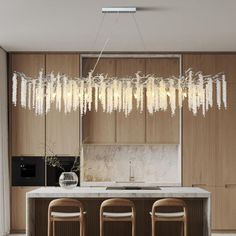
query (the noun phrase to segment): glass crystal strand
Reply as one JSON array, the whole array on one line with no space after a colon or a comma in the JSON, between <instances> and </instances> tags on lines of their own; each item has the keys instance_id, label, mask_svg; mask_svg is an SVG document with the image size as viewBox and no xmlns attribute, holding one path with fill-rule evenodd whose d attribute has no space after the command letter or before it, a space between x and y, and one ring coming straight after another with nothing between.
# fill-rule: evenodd
<instances>
[{"instance_id":1,"label":"glass crystal strand","mask_svg":"<svg viewBox=\"0 0 236 236\"><path fill-rule=\"evenodd\" d=\"M67 92L68 94L67 87L68 89L67 84L68 80L66 76L63 76L62 80L63 82L63 96L64 108L64 112L67 113ZM58 73L58 78L60 76Z\"/></svg>"},{"instance_id":2,"label":"glass crystal strand","mask_svg":"<svg viewBox=\"0 0 236 236\"><path fill-rule=\"evenodd\" d=\"M144 95L143 97L144 93L144 87L142 83L140 86L140 112L142 113L143 112L144 102Z\"/></svg>"},{"instance_id":3,"label":"glass crystal strand","mask_svg":"<svg viewBox=\"0 0 236 236\"><path fill-rule=\"evenodd\" d=\"M209 106L212 107L213 107L213 83L212 78L209 78L208 83L208 92Z\"/></svg>"},{"instance_id":4,"label":"glass crystal strand","mask_svg":"<svg viewBox=\"0 0 236 236\"><path fill-rule=\"evenodd\" d=\"M178 80L178 103L180 110L182 107L183 102L183 98L182 83L182 79L181 76Z\"/></svg>"},{"instance_id":5,"label":"glass crystal strand","mask_svg":"<svg viewBox=\"0 0 236 236\"><path fill-rule=\"evenodd\" d=\"M56 90L55 88L56 92L56 108L60 113L61 109L62 93L62 87L60 77L60 75L57 75L56 82Z\"/></svg>"},{"instance_id":6,"label":"glass crystal strand","mask_svg":"<svg viewBox=\"0 0 236 236\"><path fill-rule=\"evenodd\" d=\"M80 114L83 115L83 111L84 101L84 80L81 80L80 82L79 89L80 93L79 91L80 103Z\"/></svg>"},{"instance_id":7,"label":"glass crystal strand","mask_svg":"<svg viewBox=\"0 0 236 236\"><path fill-rule=\"evenodd\" d=\"M46 113L48 113L50 109L51 99L51 81L47 81L46 84Z\"/></svg>"},{"instance_id":8,"label":"glass crystal strand","mask_svg":"<svg viewBox=\"0 0 236 236\"><path fill-rule=\"evenodd\" d=\"M68 105L68 112L71 112L72 108L73 100L72 101L73 91L73 80L71 79L69 80L68 81L68 92L67 97L68 101L67 99Z\"/></svg>"},{"instance_id":9,"label":"glass crystal strand","mask_svg":"<svg viewBox=\"0 0 236 236\"><path fill-rule=\"evenodd\" d=\"M123 93L122 95L123 88L122 87L123 85L121 81L118 81L118 93L119 97L118 102L118 111L121 112L122 108L122 103Z\"/></svg>"},{"instance_id":10,"label":"glass crystal strand","mask_svg":"<svg viewBox=\"0 0 236 236\"><path fill-rule=\"evenodd\" d=\"M15 107L17 103L17 75L18 74L14 73L12 79L12 101L14 105Z\"/></svg>"},{"instance_id":11,"label":"glass crystal strand","mask_svg":"<svg viewBox=\"0 0 236 236\"><path fill-rule=\"evenodd\" d=\"M56 95L55 88L54 84L56 79L55 78L53 72L51 72L50 77L50 92L51 96L50 97L50 103L53 103L55 101Z\"/></svg>"},{"instance_id":12,"label":"glass crystal strand","mask_svg":"<svg viewBox=\"0 0 236 236\"><path fill-rule=\"evenodd\" d=\"M35 93L36 81L34 78L31 82L32 84L32 108L35 108Z\"/></svg>"},{"instance_id":13,"label":"glass crystal strand","mask_svg":"<svg viewBox=\"0 0 236 236\"><path fill-rule=\"evenodd\" d=\"M204 99L203 98L202 105L202 113L205 118L206 110L206 104L205 106L206 102L205 99ZM201 95L205 98L205 90L203 88L203 92L202 90L203 95Z\"/></svg>"},{"instance_id":14,"label":"glass crystal strand","mask_svg":"<svg viewBox=\"0 0 236 236\"><path fill-rule=\"evenodd\" d=\"M193 92L192 94L193 90L192 91L193 83L192 78L193 74L193 73L190 69L188 77L188 107L190 111L193 109L193 103L192 105L193 101Z\"/></svg>"},{"instance_id":15,"label":"glass crystal strand","mask_svg":"<svg viewBox=\"0 0 236 236\"><path fill-rule=\"evenodd\" d=\"M96 87L94 87L95 89L95 110L97 113L98 109L98 86L96 82L94 86Z\"/></svg>"},{"instance_id":16,"label":"glass crystal strand","mask_svg":"<svg viewBox=\"0 0 236 236\"><path fill-rule=\"evenodd\" d=\"M88 110L91 111L92 103L92 74L90 71L89 76L87 83L87 96Z\"/></svg>"},{"instance_id":17,"label":"glass crystal strand","mask_svg":"<svg viewBox=\"0 0 236 236\"><path fill-rule=\"evenodd\" d=\"M192 84L192 89L191 87L192 93L192 111L194 115L197 115L197 85Z\"/></svg>"},{"instance_id":18,"label":"glass crystal strand","mask_svg":"<svg viewBox=\"0 0 236 236\"><path fill-rule=\"evenodd\" d=\"M227 82L226 81L224 73L222 76L222 98L225 110L226 108L227 110Z\"/></svg>"},{"instance_id":19,"label":"glass crystal strand","mask_svg":"<svg viewBox=\"0 0 236 236\"><path fill-rule=\"evenodd\" d=\"M170 104L172 116L175 114L176 106L176 90L174 86L174 80L172 79L170 79L170 86L169 90L170 96L169 95L170 99Z\"/></svg>"},{"instance_id":20,"label":"glass crystal strand","mask_svg":"<svg viewBox=\"0 0 236 236\"><path fill-rule=\"evenodd\" d=\"M102 76L100 87L100 91L98 92L100 92L99 96L101 104L102 104L103 112L107 111L106 110L106 84L103 77Z\"/></svg>"},{"instance_id":21,"label":"glass crystal strand","mask_svg":"<svg viewBox=\"0 0 236 236\"><path fill-rule=\"evenodd\" d=\"M112 85L113 97L113 101L114 105L113 103L113 109L116 110L117 110L118 106L118 96L117 85L117 81L118 80L114 79Z\"/></svg>"},{"instance_id":22,"label":"glass crystal strand","mask_svg":"<svg viewBox=\"0 0 236 236\"><path fill-rule=\"evenodd\" d=\"M130 80L128 83L128 113L129 115L132 110L133 108L133 88Z\"/></svg>"},{"instance_id":23,"label":"glass crystal strand","mask_svg":"<svg viewBox=\"0 0 236 236\"><path fill-rule=\"evenodd\" d=\"M28 84L28 109L31 110L31 98L32 90L32 86L31 82L29 83Z\"/></svg>"},{"instance_id":24,"label":"glass crystal strand","mask_svg":"<svg viewBox=\"0 0 236 236\"><path fill-rule=\"evenodd\" d=\"M203 104L205 101L205 94L204 89L203 78L202 74L199 74L198 78L199 77L197 88L197 92L198 104L198 108L201 108L199 107L204 105Z\"/></svg>"},{"instance_id":25,"label":"glass crystal strand","mask_svg":"<svg viewBox=\"0 0 236 236\"><path fill-rule=\"evenodd\" d=\"M72 82L73 91L72 93L73 107L73 111L76 111L78 109L79 101L79 95L77 82L78 81L74 80Z\"/></svg>"},{"instance_id":26,"label":"glass crystal strand","mask_svg":"<svg viewBox=\"0 0 236 236\"><path fill-rule=\"evenodd\" d=\"M208 111L209 109L209 85L210 84L206 83L205 88L205 110Z\"/></svg>"},{"instance_id":27,"label":"glass crystal strand","mask_svg":"<svg viewBox=\"0 0 236 236\"><path fill-rule=\"evenodd\" d=\"M21 106L25 108L26 108L26 103L27 89L27 81L22 75L21 80Z\"/></svg>"},{"instance_id":28,"label":"glass crystal strand","mask_svg":"<svg viewBox=\"0 0 236 236\"><path fill-rule=\"evenodd\" d=\"M217 104L219 110L221 107L221 83L219 79L217 79L216 82L217 98Z\"/></svg>"},{"instance_id":29,"label":"glass crystal strand","mask_svg":"<svg viewBox=\"0 0 236 236\"><path fill-rule=\"evenodd\" d=\"M123 85L122 88L122 111L125 112L126 106L126 83L121 84Z\"/></svg>"},{"instance_id":30,"label":"glass crystal strand","mask_svg":"<svg viewBox=\"0 0 236 236\"><path fill-rule=\"evenodd\" d=\"M154 90L155 96L155 112L159 111L160 107L159 99L159 95L160 91L159 93L159 88L158 84L155 84L155 92Z\"/></svg>"},{"instance_id":31,"label":"glass crystal strand","mask_svg":"<svg viewBox=\"0 0 236 236\"><path fill-rule=\"evenodd\" d=\"M150 114L152 114L152 111L150 107L150 99L151 95L150 97L151 91L151 79L149 78L147 79L146 88L146 101L147 109Z\"/></svg>"}]
</instances>

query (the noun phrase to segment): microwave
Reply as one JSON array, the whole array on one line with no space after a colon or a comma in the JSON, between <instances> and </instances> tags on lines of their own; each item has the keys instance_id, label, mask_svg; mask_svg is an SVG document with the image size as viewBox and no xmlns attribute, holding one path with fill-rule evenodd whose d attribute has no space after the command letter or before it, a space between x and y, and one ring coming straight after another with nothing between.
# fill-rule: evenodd
<instances>
[{"instance_id":1,"label":"microwave","mask_svg":"<svg viewBox=\"0 0 236 236\"><path fill-rule=\"evenodd\" d=\"M12 186L45 186L45 158L40 156L31 156L23 157L13 156L12 159Z\"/></svg>"}]
</instances>

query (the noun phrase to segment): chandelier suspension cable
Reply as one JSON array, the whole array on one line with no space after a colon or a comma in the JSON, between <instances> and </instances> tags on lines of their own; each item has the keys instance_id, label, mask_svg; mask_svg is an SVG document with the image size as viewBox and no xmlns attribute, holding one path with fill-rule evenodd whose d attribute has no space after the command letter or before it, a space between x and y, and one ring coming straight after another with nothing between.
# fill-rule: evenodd
<instances>
[{"instance_id":1,"label":"chandelier suspension cable","mask_svg":"<svg viewBox=\"0 0 236 236\"><path fill-rule=\"evenodd\" d=\"M143 35L140 28L137 20L134 13L129 13L131 14L137 30L139 36L143 47L143 49L145 52L147 48L145 43Z\"/></svg>"},{"instance_id":2,"label":"chandelier suspension cable","mask_svg":"<svg viewBox=\"0 0 236 236\"><path fill-rule=\"evenodd\" d=\"M93 68L90 73L91 77L96 68L100 60L100 57L101 59L103 53L106 48L108 43L112 37L113 34L115 29L116 29L116 26L119 20L119 12L117 12L117 14L116 18L114 22L114 24L110 32L110 36L109 34L105 42L101 51L100 52L96 62ZM104 13L104 15L103 19L105 18L105 14L107 13ZM98 30L101 31L101 28ZM98 34L99 36L99 33Z\"/></svg>"}]
</instances>

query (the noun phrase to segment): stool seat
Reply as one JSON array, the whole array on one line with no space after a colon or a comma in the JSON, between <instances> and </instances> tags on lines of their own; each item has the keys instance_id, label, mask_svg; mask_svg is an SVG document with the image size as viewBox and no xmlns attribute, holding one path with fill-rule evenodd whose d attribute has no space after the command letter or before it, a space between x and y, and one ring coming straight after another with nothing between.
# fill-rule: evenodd
<instances>
[{"instance_id":1,"label":"stool seat","mask_svg":"<svg viewBox=\"0 0 236 236\"><path fill-rule=\"evenodd\" d=\"M155 212L155 216L159 217L168 218L175 218L182 217L186 214L183 212L179 212L165 213ZM152 212L150 212L150 215L152 215Z\"/></svg>"},{"instance_id":2,"label":"stool seat","mask_svg":"<svg viewBox=\"0 0 236 236\"><path fill-rule=\"evenodd\" d=\"M132 217L133 213L132 215L132 212L127 212L117 213L107 212L103 212L103 216L108 217L120 218L127 217Z\"/></svg>"},{"instance_id":3,"label":"stool seat","mask_svg":"<svg viewBox=\"0 0 236 236\"><path fill-rule=\"evenodd\" d=\"M65 218L69 217L67 218L72 217L80 217L81 213L79 212L51 212L51 216L56 217L60 217ZM85 211L84 214L86 213Z\"/></svg>"}]
</instances>

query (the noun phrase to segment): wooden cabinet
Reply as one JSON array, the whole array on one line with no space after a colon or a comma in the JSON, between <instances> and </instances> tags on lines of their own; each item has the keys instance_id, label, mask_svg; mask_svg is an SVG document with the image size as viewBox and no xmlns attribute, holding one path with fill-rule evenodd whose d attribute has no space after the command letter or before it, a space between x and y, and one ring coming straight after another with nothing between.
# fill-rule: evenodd
<instances>
[{"instance_id":1,"label":"wooden cabinet","mask_svg":"<svg viewBox=\"0 0 236 236\"><path fill-rule=\"evenodd\" d=\"M136 144L141 143L145 143L145 119L146 107L144 104L144 110L142 113L138 110L136 109L136 105L134 101L133 105L133 109L130 114L126 117L125 116L124 112L117 112L117 120L116 124L117 136L117 143L123 143L128 144L132 143ZM120 59L117 59L116 74L116 76L122 78L133 76L139 71L145 71L145 59L135 59L124 58Z\"/></svg>"},{"instance_id":2,"label":"wooden cabinet","mask_svg":"<svg viewBox=\"0 0 236 236\"><path fill-rule=\"evenodd\" d=\"M98 111L96 112L93 104L92 110L87 112L87 113L83 118L83 142L87 143L106 144L114 144L116 140L116 131L115 127L116 115L116 111L109 114L103 111L101 104L99 103L98 107ZM110 76L115 76L116 70L116 63L114 59L102 58L99 62L94 72L94 76L95 75L102 73L106 74ZM97 59L93 58L86 58L83 61L82 69L83 67L83 76L86 77L93 68L95 64Z\"/></svg>"},{"instance_id":3,"label":"wooden cabinet","mask_svg":"<svg viewBox=\"0 0 236 236\"><path fill-rule=\"evenodd\" d=\"M11 231L14 232L25 232L26 226L26 193L37 188L38 187L11 187Z\"/></svg>"},{"instance_id":4,"label":"wooden cabinet","mask_svg":"<svg viewBox=\"0 0 236 236\"><path fill-rule=\"evenodd\" d=\"M46 147L47 153L49 148L57 155L79 155L80 133L80 114L79 110L66 114L63 112L58 112L54 107L46 114ZM79 61L79 54L46 54L46 70L47 74L52 73L50 72L65 74L73 78L79 76L79 70L80 66ZM64 109L62 106L62 110Z\"/></svg>"},{"instance_id":5,"label":"wooden cabinet","mask_svg":"<svg viewBox=\"0 0 236 236\"><path fill-rule=\"evenodd\" d=\"M216 230L235 230L236 228L236 221L235 223L236 215L236 209L235 205L236 193L236 184L234 185L229 185L225 187L216 187L215 190L215 200L214 204L215 210L215 214L213 224L213 229Z\"/></svg>"},{"instance_id":6,"label":"wooden cabinet","mask_svg":"<svg viewBox=\"0 0 236 236\"><path fill-rule=\"evenodd\" d=\"M186 186L197 185L206 188L210 188L212 193L212 226L213 230L236 230L236 224L235 220L236 214L236 205L234 204L236 197L236 175L235 168L236 162L235 158L236 148L235 142L236 124L235 122L236 118L236 70L235 66L236 62L236 55L228 54L198 54L190 55L183 56L184 69L191 67L202 70L206 74L214 74L222 71L226 73L228 84L227 92L228 94L228 110L216 110L215 107L208 112L205 118L199 113L195 118L188 110L186 105L184 108L183 117L183 184Z\"/></svg>"},{"instance_id":7,"label":"wooden cabinet","mask_svg":"<svg viewBox=\"0 0 236 236\"><path fill-rule=\"evenodd\" d=\"M161 111L157 112L152 115L146 112L146 143L175 144L179 144L179 138L180 116L178 107L174 116L172 116L169 108L167 112ZM179 63L180 63L178 58L153 58L149 59L146 59L146 74L153 74L157 76L164 77L169 77L170 75L179 76L180 72L180 67Z\"/></svg>"},{"instance_id":8,"label":"wooden cabinet","mask_svg":"<svg viewBox=\"0 0 236 236\"><path fill-rule=\"evenodd\" d=\"M10 97L9 95L10 103L10 119L11 127L10 125L11 153L13 156L30 155L35 156L44 155L45 151L45 116L36 116L33 110L25 109L21 108L19 99L20 89L18 89L18 97L17 106L13 106L11 102L12 97L11 96L12 89L10 85ZM42 54L11 54L10 59L10 76L9 80L11 85L11 78L14 71L22 72L28 76L36 77L41 69L45 69L45 56ZM20 86L17 87L20 88Z\"/></svg>"},{"instance_id":9,"label":"wooden cabinet","mask_svg":"<svg viewBox=\"0 0 236 236\"><path fill-rule=\"evenodd\" d=\"M167 112L158 112L151 115L146 111L146 106L144 100L144 109L141 113L136 107L136 102L133 97L134 102L132 111L126 118L123 112L112 112L110 115L102 111L100 104L97 112L94 111L94 108L83 117L83 142L87 143L106 144L112 144L116 143L121 144L142 144L146 143L153 144L179 144L179 140L180 114L178 109L174 117L171 114L169 109ZM170 74L178 76L180 72L180 62L178 58L153 58L149 59L145 58L101 58L97 66L94 74L104 73L110 76L115 76L119 78L134 76L136 72L140 71L146 74L154 74L165 77L169 76ZM96 58L84 58L82 66L83 70L83 76L87 76L88 72L92 70L96 62Z\"/></svg>"}]
</instances>

